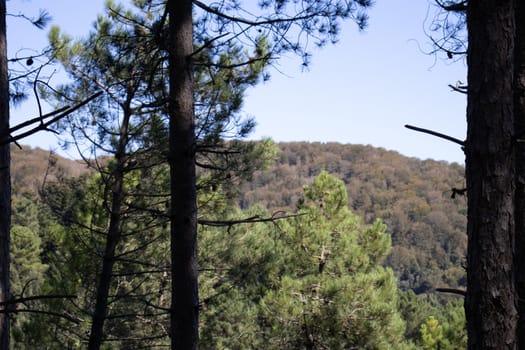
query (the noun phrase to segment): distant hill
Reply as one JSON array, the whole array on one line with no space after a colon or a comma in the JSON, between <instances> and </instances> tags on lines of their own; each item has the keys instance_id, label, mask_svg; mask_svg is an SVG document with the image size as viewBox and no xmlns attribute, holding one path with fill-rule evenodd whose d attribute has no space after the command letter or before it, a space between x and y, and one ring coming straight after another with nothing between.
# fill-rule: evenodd
<instances>
[{"instance_id":1,"label":"distant hill","mask_svg":"<svg viewBox=\"0 0 525 350\"><path fill-rule=\"evenodd\" d=\"M461 287L465 285L464 265L466 249L466 199L460 195L453 195L453 188L460 189L464 187L464 168L458 164L405 157L395 152L369 146L328 143L293 142L277 144L281 151L274 165L267 170L255 172L251 181L239 184L238 206L245 208L257 204L274 211L282 209L293 211L305 185L311 183L313 177L325 170L345 181L348 192L351 209L369 223L382 218L392 236L393 248L387 264L395 270L402 289L412 289L419 293L425 292L437 287ZM76 177L89 171L83 162L63 158L46 151L25 146L21 150L12 146L12 172L13 194L18 195L28 192L37 193L45 179L54 180L60 177Z\"/></svg>"},{"instance_id":2,"label":"distant hill","mask_svg":"<svg viewBox=\"0 0 525 350\"><path fill-rule=\"evenodd\" d=\"M56 180L58 176L77 177L89 171L84 162L67 159L39 148L33 148L23 145L21 149L14 145L11 145L11 174L12 190L15 195L20 195L27 192L37 193L42 186L45 180Z\"/></svg>"},{"instance_id":3,"label":"distant hill","mask_svg":"<svg viewBox=\"0 0 525 350\"><path fill-rule=\"evenodd\" d=\"M388 225L388 231L392 234L393 248L387 264L395 269L403 289L411 288L420 293L436 287L459 287L465 285L465 272L463 267L466 253L466 199L457 193L453 195L453 188L461 190L464 186L464 168L457 163L409 158L395 152L369 146L332 143L316 143L295 142L277 144L281 150L279 158L269 170L255 172L252 182L243 183L240 187L239 205L244 208L258 203L272 210L285 209L293 210L301 195L303 186L311 182L314 176L325 170L343 180L347 187L351 209L369 223L380 218Z\"/></svg>"}]
</instances>

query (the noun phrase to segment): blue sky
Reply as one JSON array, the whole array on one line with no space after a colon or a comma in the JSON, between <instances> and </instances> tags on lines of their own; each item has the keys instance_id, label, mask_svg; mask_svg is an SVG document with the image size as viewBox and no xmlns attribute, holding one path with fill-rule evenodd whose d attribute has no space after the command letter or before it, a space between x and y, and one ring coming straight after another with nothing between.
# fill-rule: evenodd
<instances>
[{"instance_id":1,"label":"blue sky","mask_svg":"<svg viewBox=\"0 0 525 350\"><path fill-rule=\"evenodd\" d=\"M363 32L359 32L355 24L349 21L342 28L339 43L314 52L311 65L307 71L302 71L298 60L293 57L283 57L271 73L271 80L250 89L243 110L256 119L258 126L251 138L270 137L277 141L311 141L367 144L397 151L405 155L425 159L429 158L463 163L465 157L458 145L405 129L403 124L411 124L445 133L460 139L465 139L466 122L465 116L466 96L451 91L447 85L466 80L466 63L461 60L455 62L423 53L432 49L424 32L433 10L431 0L378 0L370 12L369 27ZM53 24L57 24L66 32L74 36L81 36L88 32L95 17L103 8L103 0L81 0L12 0L7 2L9 14L37 15L40 8L47 10L53 18ZM39 48L46 45L46 31L35 30L19 19L8 18L8 47L11 55L28 53L27 47ZM56 139L52 134L40 134L27 139L22 143L57 150ZM23 107L12 110L12 124L36 115L35 104L27 103Z\"/></svg>"}]
</instances>

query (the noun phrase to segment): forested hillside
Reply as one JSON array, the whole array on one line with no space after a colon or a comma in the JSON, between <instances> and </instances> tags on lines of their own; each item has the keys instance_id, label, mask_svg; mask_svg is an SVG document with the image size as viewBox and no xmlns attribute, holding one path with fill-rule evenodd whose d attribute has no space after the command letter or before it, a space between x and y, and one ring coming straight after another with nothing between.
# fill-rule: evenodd
<instances>
[{"instance_id":1,"label":"forested hillside","mask_svg":"<svg viewBox=\"0 0 525 350\"><path fill-rule=\"evenodd\" d=\"M271 211L283 210L294 211L303 193L303 187L323 170L343 180L347 187L350 209L357 215L363 217L368 225L380 218L387 226L387 232L391 234L393 247L386 263L396 271L402 289L412 289L419 294L437 287L459 287L465 285L463 264L466 248L466 199L460 194L454 193L454 189L461 190L464 186L464 168L457 164L405 157L395 152L369 146L353 145L296 142L278 144L279 152L275 165L266 170L256 171L251 180L239 184L238 203L243 210L257 204ZM39 149L12 147L14 195L29 191L37 191L42 184L49 165L54 164L48 177L53 181L58 176L76 177L88 170L83 163L62 158Z\"/></svg>"},{"instance_id":2,"label":"forested hillside","mask_svg":"<svg viewBox=\"0 0 525 350\"><path fill-rule=\"evenodd\" d=\"M464 168L458 164L404 157L398 153L370 146L315 143L296 142L278 144L281 152L274 166L267 170L255 172L252 181L243 183L240 187L239 205L244 208L259 204L271 210L293 210L302 193L304 184L309 182L324 169L345 182L352 211L371 223L377 219L383 220L392 236L393 248L387 262L397 273L402 289L412 289L417 293L422 293L436 287L457 287L465 285L463 264L466 250L466 201L460 192L464 187Z\"/></svg>"},{"instance_id":3,"label":"forested hillside","mask_svg":"<svg viewBox=\"0 0 525 350\"><path fill-rule=\"evenodd\" d=\"M463 258L465 253L465 199L457 194L452 198L452 188L462 189L462 166L441 162L423 161L369 146L310 143L279 143L276 162L265 170L257 170L249 180L230 179L236 186L202 186L199 195L199 215L220 225L199 225L200 243L200 270L201 344L204 349L231 348L307 348L310 340L334 349L355 346L359 348L398 349L428 348L461 349L465 346L464 319L461 297L438 299L435 287L464 288ZM92 293L99 259L97 233L108 224L99 216L106 203L98 198L103 190L103 181L81 162L65 159L41 150L26 147L12 150L13 158L13 290L16 295L45 293L74 295L76 299L42 301L28 306L54 313L62 311L68 318L47 318L41 315L22 315L14 319L13 337L19 349L33 349L38 344L57 344L61 347L82 348L90 325L83 315L92 309ZM167 337L158 325L166 325L165 314L155 312L154 303L166 308L167 289L165 224L163 216L158 216L159 223L144 232L131 220L127 229L141 234L127 236L121 254L127 256L120 263L112 311L117 316L108 319L108 332L123 347L165 345ZM154 177L150 171L129 177L130 189L137 190L153 182L165 185L166 172L159 170ZM299 215L269 223L255 221L237 225L219 224L246 218L268 218L277 212ZM120 314L133 315L121 329ZM304 338L305 327L313 333ZM145 264L136 272L135 264ZM201 177L207 183L205 172Z\"/></svg>"},{"instance_id":4,"label":"forested hillside","mask_svg":"<svg viewBox=\"0 0 525 350\"><path fill-rule=\"evenodd\" d=\"M71 160L58 156L51 152L43 150L38 148L34 149L28 146L23 146L19 148L14 145L11 149L12 164L11 169L11 178L13 189L13 193L15 196L30 192L31 193L37 193L46 180L54 181L59 177L76 177L88 171L88 169L84 162Z\"/></svg>"}]
</instances>

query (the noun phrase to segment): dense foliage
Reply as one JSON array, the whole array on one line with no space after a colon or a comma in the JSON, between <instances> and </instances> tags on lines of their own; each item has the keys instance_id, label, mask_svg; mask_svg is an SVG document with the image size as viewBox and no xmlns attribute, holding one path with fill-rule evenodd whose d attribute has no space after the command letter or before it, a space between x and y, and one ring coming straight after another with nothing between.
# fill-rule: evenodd
<instances>
[{"instance_id":1,"label":"dense foliage","mask_svg":"<svg viewBox=\"0 0 525 350\"><path fill-rule=\"evenodd\" d=\"M464 263L466 251L466 200L461 194L464 184L464 168L458 164L409 158L394 152L369 146L296 142L279 144L281 152L273 167L265 171L255 172L252 181L243 183L239 191L239 205L244 208L257 204L274 209L292 209L301 195L304 184L311 183L314 176L324 170L345 181L350 207L357 215L364 217L366 223L372 223L377 219L383 220L392 236L392 250L385 263L395 271L403 290L413 290L417 293L430 292L432 288L443 287L459 288L465 285Z\"/></svg>"},{"instance_id":2,"label":"dense foliage","mask_svg":"<svg viewBox=\"0 0 525 350\"><path fill-rule=\"evenodd\" d=\"M56 127L65 134L65 145L74 145L89 170L80 169L84 175L70 177L60 158L50 156L41 182L21 184L28 179L22 175L15 182L12 261L14 344L17 349L41 348L64 349L197 348L199 336L201 348L296 348L300 349L349 348L371 349L462 348L462 316L457 304L433 297L426 299L417 295L431 290L431 279L450 287L462 286L462 242L453 231L461 228L461 219L445 228L455 210L433 193L426 196L410 188L423 186L388 162L364 161L374 169L361 170L359 161L331 144L332 159L313 164L304 174L304 153L282 149L281 163L263 186L280 185L280 178L291 165L290 178L297 180L298 190L286 183L276 188L284 203L257 197L251 184L258 183L264 167L278 156L273 141L243 142L255 123L241 113L244 91L265 77L265 68L281 54L293 52L308 62L310 39L318 46L336 39L340 20L350 17L363 29L370 1L306 1L301 3L282 1L259 3L260 15L242 10L240 1L220 8L192 0L163 2L135 0L130 10L109 0L87 37L75 40L54 26L51 31L49 58L63 67L70 80L57 87L42 85L41 96L57 108L69 103L98 99L67 114ZM424 166L421 176L430 177ZM431 235L438 244L427 243Z\"/></svg>"},{"instance_id":3,"label":"dense foliage","mask_svg":"<svg viewBox=\"0 0 525 350\"><path fill-rule=\"evenodd\" d=\"M200 226L201 347L206 349L227 348L298 348L309 349L336 348L391 349L394 345L401 349L462 349L465 343L462 300L455 298L447 303L431 291L421 294L417 288L411 288L401 273L405 267L415 275L423 275L416 256L400 267L393 257L397 249L436 261L450 257L434 255L436 250L422 251L424 244L412 245L410 240L395 240L396 223L387 210L398 203L386 201L383 208L377 202L388 186L390 197L406 204L393 213L409 215L412 203L426 203L428 209L419 217L408 217L409 228L425 222L427 215L440 209L448 220L461 212L462 198L450 199L450 186L459 186L461 169L459 165L405 158L395 153L366 146L279 143L280 152L273 168L254 172L251 182L236 180L242 206L234 204L235 186L209 186L206 173L200 175L199 211L208 224ZM13 336L18 349L33 349L45 343L50 349L83 348L89 331L89 313L98 263L96 248L102 243L94 232L82 226L103 227L104 202L100 200L100 177L68 160L55 156L49 157L45 152L29 149L14 152L14 166L19 174L13 184L18 190L14 198L13 285L18 296L28 296L40 293L70 295L76 297L27 302L24 307L62 315L21 313L15 317ZM114 349L167 344L165 308L169 299L166 245L166 227L161 224L144 235L128 235L121 249L130 254L127 262L121 261L118 266L111 313L104 332L113 340L105 344ZM166 186L166 175L146 176L131 173L125 184L134 189L144 178L157 179L150 186ZM283 216L279 210L298 215L277 221L229 225L233 221ZM431 201L414 189L414 199L406 195L410 187L443 191ZM352 183L369 188L368 198L361 194L368 206L359 206L353 196L359 193ZM427 238L443 239L445 235L431 229ZM429 278L448 271L438 268L426 272ZM83 173L83 177L69 178L68 168ZM342 181L336 178L344 170L353 176ZM38 170L47 168L46 186ZM130 261L150 263L139 268ZM360 174L380 174L362 179ZM387 163L392 176L384 175ZM385 220L374 212L378 207ZM447 178L456 176L459 180L455 182ZM155 236L154 244L147 243Z\"/></svg>"}]
</instances>

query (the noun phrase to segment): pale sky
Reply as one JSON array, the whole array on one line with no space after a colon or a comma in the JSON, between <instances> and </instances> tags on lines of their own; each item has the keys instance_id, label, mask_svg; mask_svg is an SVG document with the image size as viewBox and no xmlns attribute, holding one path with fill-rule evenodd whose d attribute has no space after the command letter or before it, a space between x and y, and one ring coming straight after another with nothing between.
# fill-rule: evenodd
<instances>
[{"instance_id":1,"label":"pale sky","mask_svg":"<svg viewBox=\"0 0 525 350\"><path fill-rule=\"evenodd\" d=\"M367 144L397 151L407 156L463 163L465 157L458 145L437 138L407 130L402 126L411 124L441 132L460 139L465 139L466 121L465 115L466 97L451 90L447 85L466 80L466 65L463 59L455 62L423 53L432 49L424 32L429 20L427 13L432 0L377 0L371 11L369 26L364 32L359 32L355 24L349 21L342 29L339 43L314 52L309 70L301 71L300 62L292 57L283 57L271 74L271 80L250 89L244 105L245 113L255 117L258 124L252 139L270 137L277 141L311 141ZM12 0L7 2L9 13L37 16L39 9L46 9L53 18L52 24L57 24L70 35L80 37L88 33L96 15L102 11L104 0ZM15 18L8 18L8 47L11 57L17 54L24 56L32 51L26 48L40 48L47 45L47 29L42 32ZM59 151L54 134L42 133L24 140L22 144ZM27 103L21 108L11 110L12 125L38 114L34 104ZM68 156L75 157L71 151Z\"/></svg>"}]
</instances>

